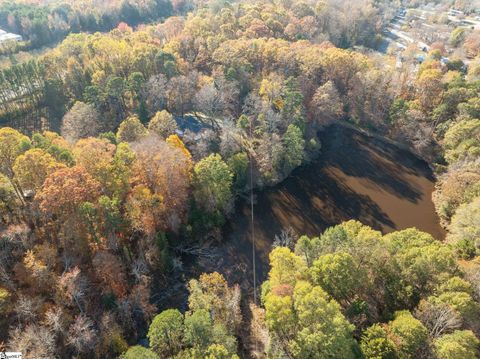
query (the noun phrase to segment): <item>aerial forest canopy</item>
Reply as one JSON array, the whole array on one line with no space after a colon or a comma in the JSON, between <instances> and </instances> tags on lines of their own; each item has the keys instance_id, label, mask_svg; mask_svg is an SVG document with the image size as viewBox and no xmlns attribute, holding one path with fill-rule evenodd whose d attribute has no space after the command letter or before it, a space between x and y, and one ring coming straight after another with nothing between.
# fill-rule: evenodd
<instances>
[{"instance_id":1,"label":"aerial forest canopy","mask_svg":"<svg viewBox=\"0 0 480 359\"><path fill-rule=\"evenodd\" d=\"M0 5L0 20L1 28L21 35L25 41L24 48L34 48L60 41L70 33L104 31L109 31L117 26L122 21L134 25L158 20L172 15L174 10L171 2L167 0L133 1L122 1L108 0L104 1L46 0L35 1L25 0L1 0Z\"/></svg>"},{"instance_id":2,"label":"aerial forest canopy","mask_svg":"<svg viewBox=\"0 0 480 359\"><path fill-rule=\"evenodd\" d=\"M403 2L393 0L259 1L190 0L104 1L4 1L0 0L0 28L23 36L23 50L53 47L23 61L15 46L4 48L9 63L0 69L0 351L22 352L24 358L151 358L200 359L273 358L277 359L392 358L474 359L480 356L480 27L459 25L445 12L452 8L475 25L476 8L467 1ZM194 275L184 270L186 258L208 256L210 247L225 240L222 229L235 215L237 201L285 180L296 169L314 162L323 148L316 134L335 123L404 147L429 164L437 180L432 200L447 238L437 238L411 227L385 234L354 220L341 223L313 236L295 235L285 230L270 249L268 277L258 279L258 302L252 303L252 289L229 282L228 272ZM383 51L385 30L400 15L408 20L409 36L424 27L438 26L449 35L421 49L414 42L402 47L398 39ZM272 237L287 228L271 228ZM164 297L175 298L166 307Z\"/></svg>"}]
</instances>

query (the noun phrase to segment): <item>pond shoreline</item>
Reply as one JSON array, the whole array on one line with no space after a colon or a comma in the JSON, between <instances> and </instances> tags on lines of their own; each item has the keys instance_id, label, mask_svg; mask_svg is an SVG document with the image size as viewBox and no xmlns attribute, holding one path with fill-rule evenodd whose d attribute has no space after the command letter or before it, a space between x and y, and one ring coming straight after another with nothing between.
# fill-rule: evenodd
<instances>
[{"instance_id":1,"label":"pond shoreline","mask_svg":"<svg viewBox=\"0 0 480 359\"><path fill-rule=\"evenodd\" d=\"M319 132L319 138L322 144L322 151L316 160L293 171L287 179L272 187L255 191L254 207L256 268L257 287L265 280L268 273L268 256L275 236L281 233L282 229L292 228L298 235L318 236L327 228L353 218L385 233L414 226L433 235L436 239L443 240L445 233L439 223L431 197L436 177L427 163L405 148L401 148L393 141L376 136L349 126L332 125ZM187 287L188 281L204 272L219 271L230 284L240 284L244 296L252 297L253 275L250 202L241 198L235 205L235 215L229 219L223 229L223 241L210 243L202 248L200 255L185 255L181 257L183 266L174 277L176 282L184 283L155 301L161 308L176 307L186 309Z\"/></svg>"}]
</instances>

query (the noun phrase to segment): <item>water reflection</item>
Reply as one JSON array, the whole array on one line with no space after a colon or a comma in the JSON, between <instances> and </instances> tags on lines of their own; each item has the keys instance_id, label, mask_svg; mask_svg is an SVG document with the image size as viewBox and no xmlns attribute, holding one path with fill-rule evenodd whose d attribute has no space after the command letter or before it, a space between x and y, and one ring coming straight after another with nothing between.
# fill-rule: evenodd
<instances>
[{"instance_id":1,"label":"water reflection","mask_svg":"<svg viewBox=\"0 0 480 359\"><path fill-rule=\"evenodd\" d=\"M333 126L319 134L322 145L322 154L316 161L295 171L290 177L276 187L256 193L255 200L256 265L258 282L262 283L268 272L268 256L275 235L285 228L292 227L298 234L317 235L328 227L350 219L356 219L385 233L413 226L430 233L438 239L443 239L445 234L439 224L431 198L434 187L434 178L427 164L410 153L386 142L369 137L354 130L337 126ZM250 204L242 200L237 206L236 214L224 229L224 242L215 246L208 258L198 258L187 264L188 276L195 277L202 272L220 271L230 283L240 283L246 292L251 292L252 282L252 247L250 233Z\"/></svg>"}]
</instances>

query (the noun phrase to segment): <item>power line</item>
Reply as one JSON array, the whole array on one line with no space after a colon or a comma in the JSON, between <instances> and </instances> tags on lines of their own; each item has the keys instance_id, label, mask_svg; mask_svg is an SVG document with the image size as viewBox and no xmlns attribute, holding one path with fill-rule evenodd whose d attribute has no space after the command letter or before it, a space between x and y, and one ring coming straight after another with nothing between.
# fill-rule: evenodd
<instances>
[{"instance_id":1,"label":"power line","mask_svg":"<svg viewBox=\"0 0 480 359\"><path fill-rule=\"evenodd\" d=\"M255 237L254 214L253 191L253 159L250 155L250 192L251 226L252 248L253 277L254 301L255 306L257 303L257 298L256 277L256 262L255 241ZM252 121L250 121L250 143L252 140Z\"/></svg>"},{"instance_id":2,"label":"power line","mask_svg":"<svg viewBox=\"0 0 480 359\"><path fill-rule=\"evenodd\" d=\"M251 221L251 228L252 250L252 261L253 267L252 265L253 277L253 287L254 305L257 306L257 297L256 274L256 267L255 236L254 213L253 190L253 160L252 151L250 151L250 199ZM255 340L255 356L258 352L258 339L255 335L254 342ZM250 144L252 144L252 120L250 120L250 129L249 133L250 139Z\"/></svg>"}]
</instances>

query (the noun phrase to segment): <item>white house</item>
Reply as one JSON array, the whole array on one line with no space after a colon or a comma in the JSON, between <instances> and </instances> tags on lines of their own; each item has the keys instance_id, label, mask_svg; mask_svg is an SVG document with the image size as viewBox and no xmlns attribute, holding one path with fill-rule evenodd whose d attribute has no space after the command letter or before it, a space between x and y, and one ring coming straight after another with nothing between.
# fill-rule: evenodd
<instances>
[{"instance_id":1,"label":"white house","mask_svg":"<svg viewBox=\"0 0 480 359\"><path fill-rule=\"evenodd\" d=\"M15 34L6 32L6 31L0 29L0 44L11 41L16 41L14 42L22 41L22 36Z\"/></svg>"}]
</instances>

